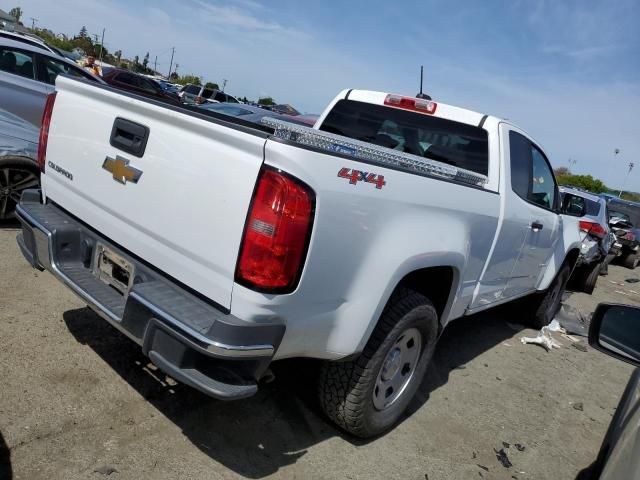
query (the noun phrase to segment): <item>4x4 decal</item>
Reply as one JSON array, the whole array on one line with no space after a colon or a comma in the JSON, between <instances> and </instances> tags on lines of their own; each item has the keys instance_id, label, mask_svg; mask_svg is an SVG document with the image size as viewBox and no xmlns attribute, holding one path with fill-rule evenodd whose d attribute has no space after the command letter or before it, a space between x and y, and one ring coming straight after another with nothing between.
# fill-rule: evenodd
<instances>
[{"instance_id":1,"label":"4x4 decal","mask_svg":"<svg viewBox=\"0 0 640 480\"><path fill-rule=\"evenodd\" d=\"M349 184L356 185L360 181L367 183L375 184L376 189L381 189L386 183L383 175L378 175L374 173L366 172L353 169L346 168L342 168L338 173L338 177L343 178L349 179Z\"/></svg>"}]
</instances>

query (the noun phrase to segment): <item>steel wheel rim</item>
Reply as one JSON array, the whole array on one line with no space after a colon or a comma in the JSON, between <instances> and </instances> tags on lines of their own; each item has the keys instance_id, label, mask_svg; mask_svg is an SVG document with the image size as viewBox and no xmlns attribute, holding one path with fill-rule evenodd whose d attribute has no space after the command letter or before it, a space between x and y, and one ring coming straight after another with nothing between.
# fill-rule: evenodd
<instances>
[{"instance_id":1,"label":"steel wheel rim","mask_svg":"<svg viewBox=\"0 0 640 480\"><path fill-rule=\"evenodd\" d=\"M398 337L384 359L376 380L373 392L373 404L376 409L382 411L394 404L402 395L413 378L420 356L422 348L422 336L418 328L409 328L403 332Z\"/></svg>"},{"instance_id":2,"label":"steel wheel rim","mask_svg":"<svg viewBox=\"0 0 640 480\"><path fill-rule=\"evenodd\" d=\"M28 169L13 167L0 168L0 220L10 219L14 217L15 206L19 203L22 191L28 188L37 187L39 183L37 175Z\"/></svg>"}]
</instances>

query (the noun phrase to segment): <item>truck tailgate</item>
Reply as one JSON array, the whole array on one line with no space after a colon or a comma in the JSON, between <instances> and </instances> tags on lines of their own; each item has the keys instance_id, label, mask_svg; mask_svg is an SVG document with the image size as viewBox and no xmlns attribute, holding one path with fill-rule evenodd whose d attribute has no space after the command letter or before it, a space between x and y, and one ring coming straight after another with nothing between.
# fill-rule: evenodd
<instances>
[{"instance_id":1,"label":"truck tailgate","mask_svg":"<svg viewBox=\"0 0 640 480\"><path fill-rule=\"evenodd\" d=\"M47 166L42 181L45 196L102 234L148 263L226 308L230 308L235 266L246 216L257 176L262 163L266 133L189 114L125 95L108 88L100 88L59 76L56 84L57 92L47 147ZM132 148L113 147L112 132L116 118L123 129L120 139L145 132L128 121L148 129L146 148L140 157Z\"/></svg>"}]
</instances>

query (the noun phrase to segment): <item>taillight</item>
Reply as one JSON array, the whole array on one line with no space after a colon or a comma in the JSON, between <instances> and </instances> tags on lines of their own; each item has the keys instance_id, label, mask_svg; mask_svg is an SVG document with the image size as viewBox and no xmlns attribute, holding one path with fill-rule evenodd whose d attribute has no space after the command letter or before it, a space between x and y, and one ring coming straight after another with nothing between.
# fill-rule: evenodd
<instances>
[{"instance_id":1,"label":"taillight","mask_svg":"<svg viewBox=\"0 0 640 480\"><path fill-rule=\"evenodd\" d=\"M632 232L628 232L624 235L623 239L631 241L635 241L635 236Z\"/></svg>"},{"instance_id":2,"label":"taillight","mask_svg":"<svg viewBox=\"0 0 640 480\"><path fill-rule=\"evenodd\" d=\"M43 174L45 171L46 157L46 153L48 138L50 123L54 104L56 96L56 91L47 96L43 113L39 136L39 142L37 155L37 159L40 170Z\"/></svg>"},{"instance_id":3,"label":"taillight","mask_svg":"<svg viewBox=\"0 0 640 480\"><path fill-rule=\"evenodd\" d=\"M429 114L434 114L437 107L437 103L430 100L407 97L391 94L386 96L384 103L386 105Z\"/></svg>"},{"instance_id":4,"label":"taillight","mask_svg":"<svg viewBox=\"0 0 640 480\"><path fill-rule=\"evenodd\" d=\"M236 272L236 281L255 290L277 293L287 293L294 290L301 273L308 245L315 209L315 195L309 187L298 180L280 171L264 166L260 173L247 219Z\"/></svg>"},{"instance_id":5,"label":"taillight","mask_svg":"<svg viewBox=\"0 0 640 480\"><path fill-rule=\"evenodd\" d=\"M203 101L202 97L200 96L196 96L195 101L197 104L201 104Z\"/></svg>"},{"instance_id":6,"label":"taillight","mask_svg":"<svg viewBox=\"0 0 640 480\"><path fill-rule=\"evenodd\" d=\"M605 229L599 224L594 222L584 221L579 221L579 227L581 231L585 232L597 237L603 238L606 234Z\"/></svg>"}]
</instances>

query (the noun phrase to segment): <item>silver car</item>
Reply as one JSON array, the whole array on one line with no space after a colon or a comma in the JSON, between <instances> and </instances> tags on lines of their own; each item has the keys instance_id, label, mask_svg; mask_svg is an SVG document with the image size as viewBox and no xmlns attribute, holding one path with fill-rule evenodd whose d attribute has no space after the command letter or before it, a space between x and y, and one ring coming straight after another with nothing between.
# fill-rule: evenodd
<instances>
[{"instance_id":1,"label":"silver car","mask_svg":"<svg viewBox=\"0 0 640 480\"><path fill-rule=\"evenodd\" d=\"M577 189L568 187L558 187L563 198L566 193L570 193L572 205L567 205L568 210L582 211L584 215L580 220L579 225L584 237L579 258L571 279L572 286L576 289L591 294L595 287L599 275L615 238L609 226L606 200L597 195Z\"/></svg>"},{"instance_id":2,"label":"silver car","mask_svg":"<svg viewBox=\"0 0 640 480\"><path fill-rule=\"evenodd\" d=\"M29 44L0 37L0 108L10 112L22 118L39 127L46 98L55 88L55 80L58 74L64 74L83 78L90 81L103 82L99 78L92 75L77 65L55 54Z\"/></svg>"},{"instance_id":3,"label":"silver car","mask_svg":"<svg viewBox=\"0 0 640 480\"><path fill-rule=\"evenodd\" d=\"M19 200L23 190L30 188L37 188L39 184L39 170L36 159L39 130L30 123L10 113L0 109L0 222L15 219L15 207Z\"/></svg>"}]
</instances>

